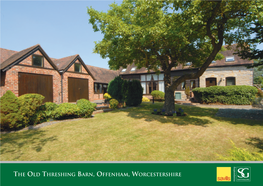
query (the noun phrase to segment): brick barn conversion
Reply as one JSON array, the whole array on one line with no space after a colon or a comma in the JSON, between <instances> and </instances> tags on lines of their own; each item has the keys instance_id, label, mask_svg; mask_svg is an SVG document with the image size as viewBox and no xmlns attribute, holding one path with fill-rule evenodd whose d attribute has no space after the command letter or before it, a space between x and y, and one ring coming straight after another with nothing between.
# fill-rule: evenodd
<instances>
[{"instance_id":1,"label":"brick barn conversion","mask_svg":"<svg viewBox=\"0 0 263 186\"><path fill-rule=\"evenodd\" d=\"M45 96L44 102L53 102L57 103L68 102L75 102L79 99L84 98L93 101L103 99L103 95L107 90L108 83L117 76L120 76L124 79L136 79L140 81L144 90L143 92L144 96L151 98L150 93L154 90L159 90L164 92L164 76L160 68L161 74L156 74L152 71L148 72L146 68L137 69L134 64L130 65L126 68L121 68L117 71L110 70L88 65L86 65L79 55L75 55L59 59L50 58L40 45L35 45L19 52L6 49L0 48L0 55L1 85L0 98L7 90L11 90L17 97L27 93L38 93ZM222 51L225 59L213 61L209 67L202 76L196 79L188 80L177 87L175 94L175 99L186 99L184 91L188 85L191 91L193 88L198 87L238 85L248 85L253 86L253 69L246 68L246 65L254 63L249 60L244 60L233 54L235 50ZM180 66L172 69L171 78L174 79L186 73L192 73L198 69L191 67L191 61L184 66Z\"/></svg>"},{"instance_id":2,"label":"brick barn conversion","mask_svg":"<svg viewBox=\"0 0 263 186\"><path fill-rule=\"evenodd\" d=\"M40 45L35 45L19 52L1 48L0 51L1 57L0 55L1 85L0 97L8 90L10 90L17 96L19 96L28 93L37 93L42 94L45 98L44 102L53 102L57 103L68 102L75 102L79 99L84 98L93 101L99 99L103 99L103 92L105 92L105 86L107 86L109 81L119 74L115 71L111 71L106 69L101 69L97 67L87 67L79 55L75 55L59 59L50 58L42 48ZM102 91L100 87L96 88L101 92L94 93L94 87L98 81L99 85L103 84L104 88ZM92 73L96 74L98 78L97 80ZM100 75L100 71L107 75ZM89 69L92 69L92 72Z\"/></svg>"}]
</instances>

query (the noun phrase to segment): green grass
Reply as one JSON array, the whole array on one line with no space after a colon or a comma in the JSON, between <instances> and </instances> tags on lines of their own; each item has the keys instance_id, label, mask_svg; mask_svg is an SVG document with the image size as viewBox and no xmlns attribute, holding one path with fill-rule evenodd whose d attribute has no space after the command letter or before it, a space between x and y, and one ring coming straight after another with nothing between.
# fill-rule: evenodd
<instances>
[{"instance_id":1,"label":"green grass","mask_svg":"<svg viewBox=\"0 0 263 186\"><path fill-rule=\"evenodd\" d=\"M215 161L220 160L218 154L225 156L229 156L229 151L232 147L230 139L234 142L237 147L247 149L248 152L262 152L263 148L263 126L262 121L256 120L234 119L219 117L214 117L218 109L192 107L188 106L180 106L176 105L176 111L180 107L182 107L188 115L183 117L170 117L150 114L154 108L160 109L163 103L143 103L141 107L131 108L124 110L117 110L106 113L96 114L94 118L61 122L56 124L44 127L37 130L28 130L5 134L1 134L1 160L4 161Z\"/></svg>"}]
</instances>

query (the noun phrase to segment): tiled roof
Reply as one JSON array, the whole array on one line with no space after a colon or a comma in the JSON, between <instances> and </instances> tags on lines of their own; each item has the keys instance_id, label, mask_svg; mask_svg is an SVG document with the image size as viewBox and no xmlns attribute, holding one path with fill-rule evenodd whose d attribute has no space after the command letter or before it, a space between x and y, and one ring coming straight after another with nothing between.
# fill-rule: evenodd
<instances>
[{"instance_id":1,"label":"tiled roof","mask_svg":"<svg viewBox=\"0 0 263 186\"><path fill-rule=\"evenodd\" d=\"M64 70L67 66L68 68L68 66L78 55L79 54L75 55L74 55L58 59L56 59L52 58L53 61L58 68L60 70Z\"/></svg>"},{"instance_id":2,"label":"tiled roof","mask_svg":"<svg viewBox=\"0 0 263 186\"><path fill-rule=\"evenodd\" d=\"M10 50L2 48L0 48L0 64L2 64L2 62L3 62L13 55L19 52L11 50Z\"/></svg>"},{"instance_id":3,"label":"tiled roof","mask_svg":"<svg viewBox=\"0 0 263 186\"><path fill-rule=\"evenodd\" d=\"M235 46L237 45L232 45L232 49L221 52L224 56L224 57L233 56L234 56L235 60L232 62L227 62L226 63L225 58L221 60L217 60L216 63L211 63L209 67L229 66L242 65L252 64L254 60L242 59L237 55L232 54L235 53ZM118 70L120 71L120 75L137 74L147 73L149 71L144 67L140 68L142 69L137 69L135 65L134 62L132 65L128 65L125 72L121 71L125 68L122 68L122 67ZM171 70L173 71L178 70L188 69L190 67L186 66L178 65L175 69L174 66ZM132 67L133 69L134 67L136 68L135 71L131 71ZM152 71L151 69L150 72L154 73L153 69ZM160 70L161 71L162 71L161 67ZM223 46L226 47L228 46Z\"/></svg>"},{"instance_id":4,"label":"tiled roof","mask_svg":"<svg viewBox=\"0 0 263 186\"><path fill-rule=\"evenodd\" d=\"M87 67L96 78L97 79L93 82L102 83L108 83L117 76L119 75L119 71L117 71L101 68L89 65L86 65Z\"/></svg>"},{"instance_id":5,"label":"tiled roof","mask_svg":"<svg viewBox=\"0 0 263 186\"><path fill-rule=\"evenodd\" d=\"M14 62L21 58L25 55L31 51L35 48L39 46L40 45L35 45L19 52L9 50L5 49L1 49L1 60L0 62L1 66L0 68L1 70L10 65Z\"/></svg>"}]
</instances>

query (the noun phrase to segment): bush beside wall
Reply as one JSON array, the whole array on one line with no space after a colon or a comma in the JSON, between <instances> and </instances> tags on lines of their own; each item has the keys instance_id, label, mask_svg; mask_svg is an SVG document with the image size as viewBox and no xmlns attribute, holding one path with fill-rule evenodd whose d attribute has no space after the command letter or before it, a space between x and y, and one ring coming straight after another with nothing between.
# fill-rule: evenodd
<instances>
[{"instance_id":1,"label":"bush beside wall","mask_svg":"<svg viewBox=\"0 0 263 186\"><path fill-rule=\"evenodd\" d=\"M31 125L35 123L34 119L36 118L34 117L33 117L36 112L38 108L39 107L41 106L43 101L45 97L39 94L25 94L19 97L18 98L20 105L20 109L19 111L23 118L23 122L25 125L26 126Z\"/></svg>"},{"instance_id":2,"label":"bush beside wall","mask_svg":"<svg viewBox=\"0 0 263 186\"><path fill-rule=\"evenodd\" d=\"M252 101L253 99L254 101L257 92L258 92L257 88L251 86L241 85L239 86L235 85L233 86L214 86L203 88L197 88L193 89L194 96L197 101L201 103L207 103L205 104L214 103L230 104L239 105L250 105Z\"/></svg>"},{"instance_id":3,"label":"bush beside wall","mask_svg":"<svg viewBox=\"0 0 263 186\"><path fill-rule=\"evenodd\" d=\"M0 99L0 118L1 118L0 122L1 126L1 130L4 130L17 129L23 126L23 118L21 114L19 113L20 105L18 99L12 91L8 90Z\"/></svg>"},{"instance_id":4,"label":"bush beside wall","mask_svg":"<svg viewBox=\"0 0 263 186\"><path fill-rule=\"evenodd\" d=\"M80 110L79 113L79 117L81 117L86 118L91 117L92 114L95 109L96 105L96 104L91 103L89 100L85 99L81 99L77 101L77 105Z\"/></svg>"}]
</instances>

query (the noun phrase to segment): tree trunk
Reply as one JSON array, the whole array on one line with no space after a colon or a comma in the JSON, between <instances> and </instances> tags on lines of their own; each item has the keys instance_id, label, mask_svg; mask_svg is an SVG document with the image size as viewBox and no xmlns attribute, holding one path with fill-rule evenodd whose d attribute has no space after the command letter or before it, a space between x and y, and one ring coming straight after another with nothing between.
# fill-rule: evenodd
<instances>
[{"instance_id":1,"label":"tree trunk","mask_svg":"<svg viewBox=\"0 0 263 186\"><path fill-rule=\"evenodd\" d=\"M174 95L174 90L173 92L171 88L167 88L169 89L165 89L165 102L163 108L164 110L165 108L165 114L169 115L173 115L173 114L175 110Z\"/></svg>"},{"instance_id":2,"label":"tree trunk","mask_svg":"<svg viewBox=\"0 0 263 186\"><path fill-rule=\"evenodd\" d=\"M175 109L174 98L174 92L171 87L171 69L168 69L164 71L164 75L165 91L165 101L164 105L162 109L166 110L165 111L165 114L169 115L173 115Z\"/></svg>"}]
</instances>

